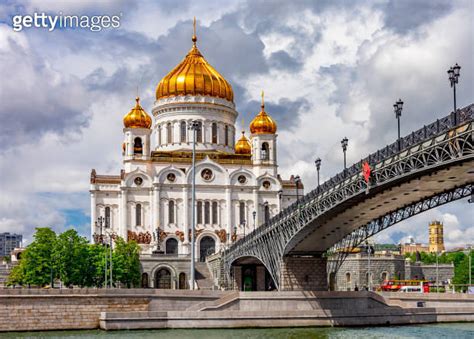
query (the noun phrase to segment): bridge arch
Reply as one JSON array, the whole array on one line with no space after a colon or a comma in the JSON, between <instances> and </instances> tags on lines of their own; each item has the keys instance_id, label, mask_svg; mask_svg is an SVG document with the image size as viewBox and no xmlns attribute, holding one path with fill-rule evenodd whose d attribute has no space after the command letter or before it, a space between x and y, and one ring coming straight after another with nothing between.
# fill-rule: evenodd
<instances>
[{"instance_id":1,"label":"bridge arch","mask_svg":"<svg viewBox=\"0 0 474 339\"><path fill-rule=\"evenodd\" d=\"M314 263L326 273L326 265L320 265L317 260L342 248L353 248L362 240L405 219L427 210L473 194L474 154L473 129L474 104L434 122L390 145L383 148L338 174L271 219L252 233L234 243L224 253L224 266L230 268L229 263L244 255L258 256L270 271L280 289L288 288L282 283L282 272L288 272L288 263L314 258ZM371 174L366 182L362 173L362 168L367 168L369 164Z\"/></svg>"},{"instance_id":2,"label":"bridge arch","mask_svg":"<svg viewBox=\"0 0 474 339\"><path fill-rule=\"evenodd\" d=\"M247 255L237 258L231 263L230 274L234 288L235 289L243 291L268 291L275 290L277 286L273 277L263 261L256 256Z\"/></svg>"}]
</instances>

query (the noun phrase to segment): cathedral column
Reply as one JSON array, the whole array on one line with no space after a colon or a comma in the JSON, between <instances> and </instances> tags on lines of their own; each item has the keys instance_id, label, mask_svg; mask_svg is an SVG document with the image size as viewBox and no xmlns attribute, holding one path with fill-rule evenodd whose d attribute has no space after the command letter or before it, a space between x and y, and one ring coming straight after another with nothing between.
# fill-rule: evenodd
<instances>
[{"instance_id":1,"label":"cathedral column","mask_svg":"<svg viewBox=\"0 0 474 339\"><path fill-rule=\"evenodd\" d=\"M256 188L253 189L254 211L256 212L255 223L255 227L257 228L259 226L260 214L259 202L258 189ZM253 223L253 220L252 221Z\"/></svg>"},{"instance_id":2,"label":"cathedral column","mask_svg":"<svg viewBox=\"0 0 474 339\"><path fill-rule=\"evenodd\" d=\"M131 205L131 224L132 228L133 228L137 226L136 221L137 221L136 218L136 203Z\"/></svg>"},{"instance_id":3,"label":"cathedral column","mask_svg":"<svg viewBox=\"0 0 474 339\"><path fill-rule=\"evenodd\" d=\"M228 188L226 188L226 197L227 217L227 230L228 234L232 235L232 207L231 194L232 192L230 187ZM231 240L231 235L229 238L229 244Z\"/></svg>"},{"instance_id":4,"label":"cathedral column","mask_svg":"<svg viewBox=\"0 0 474 339\"><path fill-rule=\"evenodd\" d=\"M92 243L95 241L94 240L93 236L96 231L96 224L95 224L97 220L96 207L96 194L95 192L91 192L91 235L90 242Z\"/></svg>"},{"instance_id":5,"label":"cathedral column","mask_svg":"<svg viewBox=\"0 0 474 339\"><path fill-rule=\"evenodd\" d=\"M123 188L121 191L121 196L120 205L119 210L120 208L120 219L119 234L126 242L127 240L127 191Z\"/></svg>"}]
</instances>

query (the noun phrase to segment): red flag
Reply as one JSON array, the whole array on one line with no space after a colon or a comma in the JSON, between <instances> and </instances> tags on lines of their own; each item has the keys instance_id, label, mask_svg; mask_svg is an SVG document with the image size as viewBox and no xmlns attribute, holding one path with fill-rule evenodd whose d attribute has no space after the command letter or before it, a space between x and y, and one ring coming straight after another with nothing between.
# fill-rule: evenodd
<instances>
[{"instance_id":1,"label":"red flag","mask_svg":"<svg viewBox=\"0 0 474 339\"><path fill-rule=\"evenodd\" d=\"M362 168L362 173L366 182L367 183L368 183L370 178L371 173L371 169L370 166L367 161L363 163Z\"/></svg>"}]
</instances>

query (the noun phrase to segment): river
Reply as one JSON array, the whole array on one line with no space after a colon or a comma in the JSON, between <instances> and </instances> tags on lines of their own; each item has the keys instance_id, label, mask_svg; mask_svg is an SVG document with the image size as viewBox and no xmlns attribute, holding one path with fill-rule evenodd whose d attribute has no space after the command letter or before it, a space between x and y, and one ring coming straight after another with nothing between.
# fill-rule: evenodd
<instances>
[{"instance_id":1,"label":"river","mask_svg":"<svg viewBox=\"0 0 474 339\"><path fill-rule=\"evenodd\" d=\"M82 331L61 331L1 333L0 338L91 338L104 337L118 339L127 338L177 338L181 339L192 338L210 339L237 338L266 338L270 339L322 338L348 338L352 339L361 338L427 338L431 339L440 338L470 339L474 338L474 323L446 323L440 324L400 326L360 327L333 328L329 327L308 328L236 329L184 329L129 331L102 331L98 330Z\"/></svg>"}]
</instances>

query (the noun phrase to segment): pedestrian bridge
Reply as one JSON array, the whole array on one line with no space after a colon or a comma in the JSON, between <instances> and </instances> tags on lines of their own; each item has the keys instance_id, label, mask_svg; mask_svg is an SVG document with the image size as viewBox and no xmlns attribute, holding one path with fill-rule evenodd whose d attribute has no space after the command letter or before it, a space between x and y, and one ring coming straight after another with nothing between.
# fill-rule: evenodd
<instances>
[{"instance_id":1,"label":"pedestrian bridge","mask_svg":"<svg viewBox=\"0 0 474 339\"><path fill-rule=\"evenodd\" d=\"M348 249L354 248L373 235L403 220L435 207L473 195L474 173L474 155L473 130L474 104L471 104L408 135L368 156L330 179L275 216L248 235L232 244L222 255L223 268L231 282L240 284L236 266L257 262L263 264L275 287L281 290L327 290L326 258L329 254L338 257L333 263L341 263Z\"/></svg>"}]
</instances>

